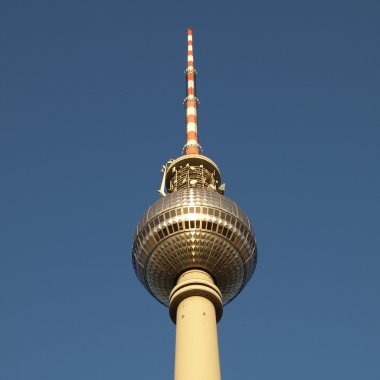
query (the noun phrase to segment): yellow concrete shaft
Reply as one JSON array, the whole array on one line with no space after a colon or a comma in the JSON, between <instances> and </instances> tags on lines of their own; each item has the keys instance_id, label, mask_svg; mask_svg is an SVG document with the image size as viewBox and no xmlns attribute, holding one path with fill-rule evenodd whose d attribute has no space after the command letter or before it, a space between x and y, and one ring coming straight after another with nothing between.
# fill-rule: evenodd
<instances>
[{"instance_id":1,"label":"yellow concrete shaft","mask_svg":"<svg viewBox=\"0 0 380 380\"><path fill-rule=\"evenodd\" d=\"M176 322L175 372L174 380L221 380L219 358L216 314L214 304L205 297L201 296L189 296L180 302L177 309ZM178 284L187 280L191 277L194 278L194 270L186 276L186 273L179 278ZM213 283L212 278L204 272L201 272L202 277ZM199 278L199 271L195 276Z\"/></svg>"}]
</instances>

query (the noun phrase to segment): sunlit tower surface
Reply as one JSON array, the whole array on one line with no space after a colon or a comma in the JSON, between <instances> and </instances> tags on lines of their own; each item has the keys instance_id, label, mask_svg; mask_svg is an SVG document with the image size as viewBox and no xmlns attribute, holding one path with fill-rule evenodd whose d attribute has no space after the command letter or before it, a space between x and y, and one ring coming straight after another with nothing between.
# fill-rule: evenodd
<instances>
[{"instance_id":1,"label":"sunlit tower surface","mask_svg":"<svg viewBox=\"0 0 380 380\"><path fill-rule=\"evenodd\" d=\"M217 322L221 319L224 305L232 301L246 285L254 272L257 260L256 240L250 222L238 205L224 195L225 186L221 181L221 175L218 167L214 161L204 155L198 142L197 125L197 110L199 102L196 96L196 81L197 73L194 67L193 42L193 34L190 28L187 33L188 47L186 76L187 92L184 102L186 113L186 129L187 141L183 149L183 155L174 160L170 160L162 167L163 177L160 192L162 197L150 206L138 224L133 245L132 257L135 273L147 290L161 303L169 307L169 314L176 327L175 365L174 380L216 380L221 378L220 371L217 330Z\"/></svg>"}]
</instances>

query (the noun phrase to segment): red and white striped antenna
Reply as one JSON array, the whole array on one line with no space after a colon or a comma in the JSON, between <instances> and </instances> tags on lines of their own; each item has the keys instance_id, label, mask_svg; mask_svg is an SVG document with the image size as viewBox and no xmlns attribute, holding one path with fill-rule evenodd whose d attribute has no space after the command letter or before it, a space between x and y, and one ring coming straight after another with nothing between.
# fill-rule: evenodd
<instances>
[{"instance_id":1,"label":"red and white striped antenna","mask_svg":"<svg viewBox=\"0 0 380 380\"><path fill-rule=\"evenodd\" d=\"M196 76L197 74L194 68L193 41L193 34L192 29L188 29L187 32L188 45L187 62L187 68L185 72L186 78L186 97L184 101L186 112L186 133L187 139L184 151L187 155L192 154L200 154L201 148L198 142L197 127L197 114L198 100L196 96Z\"/></svg>"}]
</instances>

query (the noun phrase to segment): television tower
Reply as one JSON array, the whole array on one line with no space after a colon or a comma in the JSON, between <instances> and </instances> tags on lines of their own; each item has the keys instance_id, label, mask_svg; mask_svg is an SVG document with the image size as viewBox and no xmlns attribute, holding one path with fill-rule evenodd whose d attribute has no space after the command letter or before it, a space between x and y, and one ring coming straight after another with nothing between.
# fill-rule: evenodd
<instances>
[{"instance_id":1,"label":"television tower","mask_svg":"<svg viewBox=\"0 0 380 380\"><path fill-rule=\"evenodd\" d=\"M159 302L169 307L169 314L176 327L175 362L174 380L221 380L220 370L217 331L217 322L221 319L224 305L233 300L245 286L254 272L257 260L257 250L255 237L249 220L235 202L224 196L225 188L221 181L220 170L214 161L204 155L198 142L197 125L197 109L199 104L196 94L196 81L197 73L194 68L193 39L192 29L187 30L188 47L186 77L187 91L184 103L186 111L186 143L183 149L183 155L166 163L162 168L163 176L160 192L162 197L149 207L137 226L132 253L133 266L138 279Z\"/></svg>"}]
</instances>

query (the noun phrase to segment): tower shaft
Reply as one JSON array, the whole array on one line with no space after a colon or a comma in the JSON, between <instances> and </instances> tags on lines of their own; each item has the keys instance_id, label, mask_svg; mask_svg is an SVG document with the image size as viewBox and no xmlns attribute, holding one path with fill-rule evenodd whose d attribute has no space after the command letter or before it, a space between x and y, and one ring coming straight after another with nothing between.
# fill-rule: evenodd
<instances>
[{"instance_id":1,"label":"tower shaft","mask_svg":"<svg viewBox=\"0 0 380 380\"><path fill-rule=\"evenodd\" d=\"M171 301L171 310L173 303L178 303L176 311L176 336L174 380L221 380L217 331L217 316L214 304L216 301L219 311L221 306L221 300L218 293L219 291L212 279L206 272L199 270L190 270L182 275L179 279L172 293Z\"/></svg>"}]
</instances>

